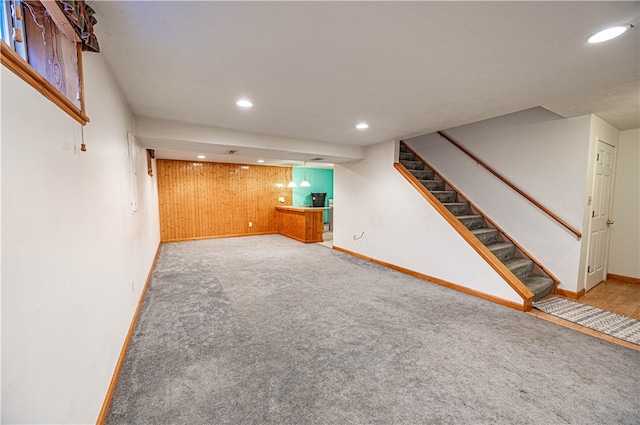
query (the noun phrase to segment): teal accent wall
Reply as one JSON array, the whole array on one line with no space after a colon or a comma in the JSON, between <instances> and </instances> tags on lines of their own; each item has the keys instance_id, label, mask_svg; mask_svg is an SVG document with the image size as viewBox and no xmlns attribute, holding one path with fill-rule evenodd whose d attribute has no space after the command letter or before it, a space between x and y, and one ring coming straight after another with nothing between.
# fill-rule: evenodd
<instances>
[{"instance_id":1,"label":"teal accent wall","mask_svg":"<svg viewBox=\"0 0 640 425\"><path fill-rule=\"evenodd\" d=\"M306 171L307 179L311 184L311 187L300 187L300 183L304 180L304 167L292 167L292 177L294 181L299 187L293 188L293 205L312 205L311 193L327 193L325 206L328 206L328 200L333 198L333 169L325 169L311 168L307 167ZM326 223L328 220L328 211L325 211L324 220Z\"/></svg>"}]
</instances>

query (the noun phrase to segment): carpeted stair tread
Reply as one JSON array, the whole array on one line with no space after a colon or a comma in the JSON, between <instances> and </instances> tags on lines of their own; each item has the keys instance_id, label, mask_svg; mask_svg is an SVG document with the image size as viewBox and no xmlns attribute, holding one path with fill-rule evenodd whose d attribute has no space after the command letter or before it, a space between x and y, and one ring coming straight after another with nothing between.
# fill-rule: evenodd
<instances>
[{"instance_id":1,"label":"carpeted stair tread","mask_svg":"<svg viewBox=\"0 0 640 425\"><path fill-rule=\"evenodd\" d=\"M522 279L530 275L533 268L533 262L528 259L519 258L515 258L503 262L508 269L519 279Z\"/></svg>"},{"instance_id":2,"label":"carpeted stair tread","mask_svg":"<svg viewBox=\"0 0 640 425\"><path fill-rule=\"evenodd\" d=\"M426 165L422 162L417 160L412 161L408 160L403 160L399 161L408 169L411 170L423 170L425 166Z\"/></svg>"},{"instance_id":3,"label":"carpeted stair tread","mask_svg":"<svg viewBox=\"0 0 640 425\"><path fill-rule=\"evenodd\" d=\"M483 244L488 245L492 243L497 241L499 233L496 228L492 228L483 227L481 228L471 230L471 233L475 235Z\"/></svg>"},{"instance_id":4,"label":"carpeted stair tread","mask_svg":"<svg viewBox=\"0 0 640 425\"><path fill-rule=\"evenodd\" d=\"M466 227L470 230L477 229L482 227L484 223L484 217L481 215L465 215L455 217Z\"/></svg>"},{"instance_id":5,"label":"carpeted stair tread","mask_svg":"<svg viewBox=\"0 0 640 425\"><path fill-rule=\"evenodd\" d=\"M401 161L404 160L415 161L416 159L416 155L410 152L400 152L399 158Z\"/></svg>"},{"instance_id":6,"label":"carpeted stair tread","mask_svg":"<svg viewBox=\"0 0 640 425\"><path fill-rule=\"evenodd\" d=\"M430 170L409 170L413 176L414 176L419 180L433 180L434 178L434 172Z\"/></svg>"},{"instance_id":7,"label":"carpeted stair tread","mask_svg":"<svg viewBox=\"0 0 640 425\"><path fill-rule=\"evenodd\" d=\"M479 214L470 214L466 215L458 216L457 218L461 220L463 219L470 218L482 218L483 216Z\"/></svg>"},{"instance_id":8,"label":"carpeted stair tread","mask_svg":"<svg viewBox=\"0 0 640 425\"><path fill-rule=\"evenodd\" d=\"M533 302L537 301L545 297L550 294L552 294L555 288L555 282L550 278L542 276L534 275L529 276L521 279L521 280L534 294Z\"/></svg>"},{"instance_id":9,"label":"carpeted stair tread","mask_svg":"<svg viewBox=\"0 0 640 425\"><path fill-rule=\"evenodd\" d=\"M451 211L454 215L459 216L469 215L471 211L470 212L470 207L468 203L466 202L451 202L449 203L443 203L443 207L444 206Z\"/></svg>"},{"instance_id":10,"label":"carpeted stair tread","mask_svg":"<svg viewBox=\"0 0 640 425\"><path fill-rule=\"evenodd\" d=\"M456 202L457 200L457 193L454 191L431 191L432 194L442 203L452 202Z\"/></svg>"},{"instance_id":11,"label":"carpeted stair tread","mask_svg":"<svg viewBox=\"0 0 640 425\"><path fill-rule=\"evenodd\" d=\"M504 262L509 260L513 258L515 253L515 245L511 243L507 242L496 242L491 244L487 245L487 247L500 261Z\"/></svg>"},{"instance_id":12,"label":"carpeted stair tread","mask_svg":"<svg viewBox=\"0 0 640 425\"><path fill-rule=\"evenodd\" d=\"M419 180L421 184L431 191L434 190L443 190L445 186L444 181L436 180Z\"/></svg>"}]
</instances>

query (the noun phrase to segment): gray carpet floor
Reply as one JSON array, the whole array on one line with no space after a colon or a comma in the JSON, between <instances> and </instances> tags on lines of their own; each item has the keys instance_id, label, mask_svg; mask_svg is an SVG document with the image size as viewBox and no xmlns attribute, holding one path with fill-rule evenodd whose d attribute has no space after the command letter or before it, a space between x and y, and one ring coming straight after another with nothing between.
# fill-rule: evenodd
<instances>
[{"instance_id":1,"label":"gray carpet floor","mask_svg":"<svg viewBox=\"0 0 640 425\"><path fill-rule=\"evenodd\" d=\"M163 244L119 380L106 423L111 424L640 424L640 353L539 319L532 316L408 276L316 244L305 244L276 235Z\"/></svg>"}]
</instances>

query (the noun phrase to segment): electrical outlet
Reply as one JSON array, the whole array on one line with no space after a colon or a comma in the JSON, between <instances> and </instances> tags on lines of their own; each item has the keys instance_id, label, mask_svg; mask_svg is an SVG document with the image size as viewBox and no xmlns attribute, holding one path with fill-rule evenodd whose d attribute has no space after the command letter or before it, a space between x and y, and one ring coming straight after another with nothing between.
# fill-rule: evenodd
<instances>
[{"instance_id":1,"label":"electrical outlet","mask_svg":"<svg viewBox=\"0 0 640 425\"><path fill-rule=\"evenodd\" d=\"M251 221L248 223L249 227L252 227L253 225Z\"/></svg>"},{"instance_id":2,"label":"electrical outlet","mask_svg":"<svg viewBox=\"0 0 640 425\"><path fill-rule=\"evenodd\" d=\"M285 198L283 197L279 197L279 202L283 203L285 202Z\"/></svg>"}]
</instances>

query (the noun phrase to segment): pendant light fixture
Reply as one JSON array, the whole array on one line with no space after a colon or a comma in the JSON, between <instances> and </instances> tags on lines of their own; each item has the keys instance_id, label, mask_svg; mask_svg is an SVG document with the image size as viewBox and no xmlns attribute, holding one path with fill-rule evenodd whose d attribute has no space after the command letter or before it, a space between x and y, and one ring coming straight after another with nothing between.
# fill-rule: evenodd
<instances>
[{"instance_id":1,"label":"pendant light fixture","mask_svg":"<svg viewBox=\"0 0 640 425\"><path fill-rule=\"evenodd\" d=\"M304 179L301 183L300 186L303 187L310 187L311 185L309 181L307 180L306 171L306 161L304 161Z\"/></svg>"},{"instance_id":2,"label":"pendant light fixture","mask_svg":"<svg viewBox=\"0 0 640 425\"><path fill-rule=\"evenodd\" d=\"M296 188L298 187L294 180L293 179L293 174L292 176L292 180L287 184L287 188ZM293 168L292 170L292 175L293 173Z\"/></svg>"}]
</instances>

